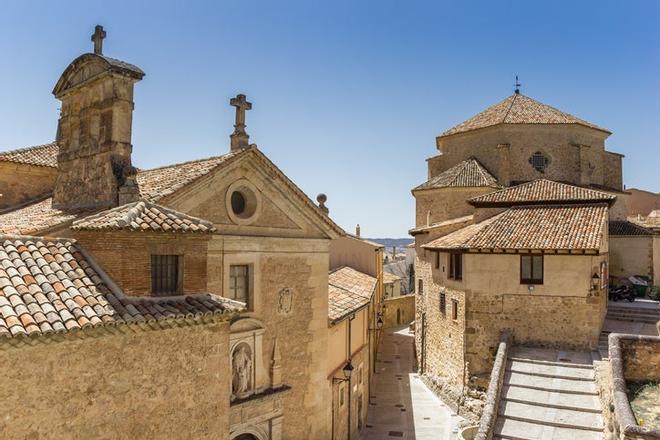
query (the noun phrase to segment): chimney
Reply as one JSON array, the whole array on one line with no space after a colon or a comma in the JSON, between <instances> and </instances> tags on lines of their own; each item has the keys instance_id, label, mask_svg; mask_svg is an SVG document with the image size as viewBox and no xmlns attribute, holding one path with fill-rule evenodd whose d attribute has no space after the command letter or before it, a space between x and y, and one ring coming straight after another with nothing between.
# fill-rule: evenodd
<instances>
[{"instance_id":1,"label":"chimney","mask_svg":"<svg viewBox=\"0 0 660 440\"><path fill-rule=\"evenodd\" d=\"M317 195L317 201L319 204L319 209L327 215L329 214L329 210L325 205L326 200L327 202L327 197L325 194L321 193Z\"/></svg>"},{"instance_id":2,"label":"chimney","mask_svg":"<svg viewBox=\"0 0 660 440\"><path fill-rule=\"evenodd\" d=\"M58 173L53 193L53 207L61 209L84 208L104 208L117 206L120 200L133 200L140 196L135 181L136 171L131 162L132 145L131 140L133 103L133 85L144 77L144 72L134 65L103 56L103 43L106 33L99 24L92 36L95 52L84 54L75 59L64 71L53 90L54 96L61 101L61 109L57 132L58 156Z\"/></svg>"},{"instance_id":3,"label":"chimney","mask_svg":"<svg viewBox=\"0 0 660 440\"><path fill-rule=\"evenodd\" d=\"M359 223L358 225L357 223L355 231L355 234L359 239L361 231Z\"/></svg>"}]
</instances>

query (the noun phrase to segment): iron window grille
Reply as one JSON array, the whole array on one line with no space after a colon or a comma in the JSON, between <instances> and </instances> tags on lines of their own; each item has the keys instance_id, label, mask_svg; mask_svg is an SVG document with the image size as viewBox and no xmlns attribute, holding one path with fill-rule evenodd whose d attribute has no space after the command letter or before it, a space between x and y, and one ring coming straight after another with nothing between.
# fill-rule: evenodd
<instances>
[{"instance_id":1,"label":"iron window grille","mask_svg":"<svg viewBox=\"0 0 660 440\"><path fill-rule=\"evenodd\" d=\"M182 273L182 256L178 255L151 255L151 263L152 293L157 296L164 296L176 294L181 294L182 290L182 282L183 278Z\"/></svg>"}]
</instances>

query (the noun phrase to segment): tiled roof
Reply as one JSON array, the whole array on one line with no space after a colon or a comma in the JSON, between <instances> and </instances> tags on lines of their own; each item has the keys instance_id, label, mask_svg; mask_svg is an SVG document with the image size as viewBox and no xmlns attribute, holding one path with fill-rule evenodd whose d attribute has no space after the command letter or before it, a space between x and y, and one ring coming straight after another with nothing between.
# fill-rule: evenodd
<instances>
[{"instance_id":1,"label":"tiled roof","mask_svg":"<svg viewBox=\"0 0 660 440\"><path fill-rule=\"evenodd\" d=\"M246 149L231 152L224 155L205 159L186 162L138 172L137 176L137 180L142 198L151 202L155 202L175 192L181 188L206 175L222 164L250 150Z\"/></svg>"},{"instance_id":2,"label":"tiled roof","mask_svg":"<svg viewBox=\"0 0 660 440\"><path fill-rule=\"evenodd\" d=\"M499 249L522 250L585 250L598 251L601 246L608 209L606 204L596 204L594 205L569 205L519 206L510 208L504 212L479 223L471 225L430 242L422 247L429 249L445 250L456 249L479 249L492 250Z\"/></svg>"},{"instance_id":3,"label":"tiled roof","mask_svg":"<svg viewBox=\"0 0 660 440\"><path fill-rule=\"evenodd\" d=\"M474 158L470 158L452 167L415 188L414 190L454 187L498 187L496 178L482 165Z\"/></svg>"},{"instance_id":4,"label":"tiled roof","mask_svg":"<svg viewBox=\"0 0 660 440\"><path fill-rule=\"evenodd\" d=\"M435 223L414 228L409 230L409 234L415 235L428 232L432 230L445 227L473 221L474 217L473 215L466 216L450 219ZM411 243L412 247L414 247L414 243Z\"/></svg>"},{"instance_id":5,"label":"tiled roof","mask_svg":"<svg viewBox=\"0 0 660 440\"><path fill-rule=\"evenodd\" d=\"M383 271L383 282L384 284L388 284L396 282L401 280L401 277L386 271Z\"/></svg>"},{"instance_id":6,"label":"tiled roof","mask_svg":"<svg viewBox=\"0 0 660 440\"><path fill-rule=\"evenodd\" d=\"M482 112L442 133L440 137L453 135L500 124L577 124L603 131L609 131L557 109L520 94L513 94L502 101L488 108Z\"/></svg>"},{"instance_id":7,"label":"tiled roof","mask_svg":"<svg viewBox=\"0 0 660 440\"><path fill-rule=\"evenodd\" d=\"M629 220L643 227L648 228L654 230L660 229L660 208L652 211L646 216L629 217Z\"/></svg>"},{"instance_id":8,"label":"tiled roof","mask_svg":"<svg viewBox=\"0 0 660 440\"><path fill-rule=\"evenodd\" d=\"M346 266L329 273L329 320L336 321L354 312L369 303L375 289L377 282L376 278L358 271L350 267Z\"/></svg>"},{"instance_id":9,"label":"tiled roof","mask_svg":"<svg viewBox=\"0 0 660 440\"><path fill-rule=\"evenodd\" d=\"M139 201L114 208L73 222L72 230L122 230L168 232L190 232L205 233L214 232L215 228L211 222L195 217L149 202Z\"/></svg>"},{"instance_id":10,"label":"tiled roof","mask_svg":"<svg viewBox=\"0 0 660 440\"><path fill-rule=\"evenodd\" d=\"M86 328L131 324L165 324L169 321L190 318L197 319L207 316L237 310L232 302L210 295L199 295L164 298L151 298L127 297L109 287L104 275L97 271L74 240L32 237L2 236L0 240L0 335L7 338L69 332Z\"/></svg>"},{"instance_id":11,"label":"tiled roof","mask_svg":"<svg viewBox=\"0 0 660 440\"><path fill-rule=\"evenodd\" d=\"M613 220L609 222L609 236L641 236L652 235L651 231L630 221Z\"/></svg>"},{"instance_id":12,"label":"tiled roof","mask_svg":"<svg viewBox=\"0 0 660 440\"><path fill-rule=\"evenodd\" d=\"M519 204L542 203L573 203L606 202L611 203L616 199L615 195L605 192L544 179L540 179L521 184L483 195L475 197L468 202L476 206L492 205L505 206Z\"/></svg>"},{"instance_id":13,"label":"tiled roof","mask_svg":"<svg viewBox=\"0 0 660 440\"><path fill-rule=\"evenodd\" d=\"M49 197L6 213L0 215L0 232L7 234L32 234L38 231L43 231L56 226L73 220L83 215L80 211L73 211L69 212L52 208L52 198Z\"/></svg>"},{"instance_id":14,"label":"tiled roof","mask_svg":"<svg viewBox=\"0 0 660 440\"><path fill-rule=\"evenodd\" d=\"M4 161L20 163L32 165L57 168L57 156L59 152L59 146L54 142L51 143L23 148L0 153L0 161Z\"/></svg>"}]
</instances>

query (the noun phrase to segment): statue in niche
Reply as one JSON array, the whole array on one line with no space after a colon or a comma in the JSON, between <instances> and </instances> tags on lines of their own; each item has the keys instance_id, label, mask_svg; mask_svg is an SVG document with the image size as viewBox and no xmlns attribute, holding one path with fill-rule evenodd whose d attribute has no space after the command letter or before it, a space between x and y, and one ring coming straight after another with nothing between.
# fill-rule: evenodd
<instances>
[{"instance_id":1,"label":"statue in niche","mask_svg":"<svg viewBox=\"0 0 660 440\"><path fill-rule=\"evenodd\" d=\"M244 344L240 344L234 351L232 357L232 368L233 372L232 381L232 393L237 396L245 395L250 390L250 381L252 374L252 362L251 351L248 345Z\"/></svg>"}]
</instances>

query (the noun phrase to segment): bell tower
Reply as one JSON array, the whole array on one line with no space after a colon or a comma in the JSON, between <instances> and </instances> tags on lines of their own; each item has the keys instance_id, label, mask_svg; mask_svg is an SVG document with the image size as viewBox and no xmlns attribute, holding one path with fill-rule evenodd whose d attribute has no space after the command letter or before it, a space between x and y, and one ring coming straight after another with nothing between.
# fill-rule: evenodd
<instances>
[{"instance_id":1,"label":"bell tower","mask_svg":"<svg viewBox=\"0 0 660 440\"><path fill-rule=\"evenodd\" d=\"M134 84L144 77L144 72L135 66L103 55L103 40L107 33L98 24L93 35L94 52L81 55L68 66L58 81L53 91L54 96L62 102L57 134L57 143L59 147L58 164L58 174L53 194L53 207L61 209L96 208L111 207L137 200L140 194L135 179L136 171L131 162L132 145L131 140Z\"/></svg>"}]
</instances>

